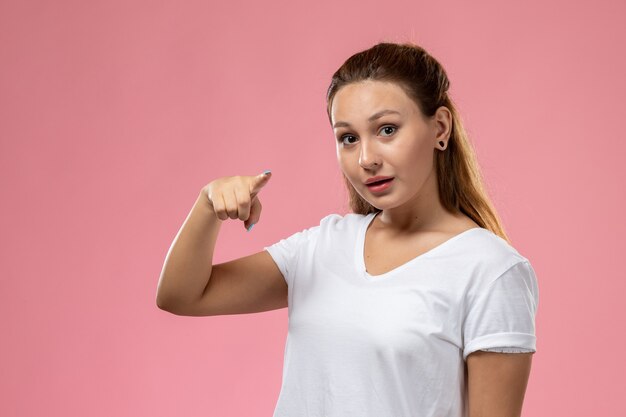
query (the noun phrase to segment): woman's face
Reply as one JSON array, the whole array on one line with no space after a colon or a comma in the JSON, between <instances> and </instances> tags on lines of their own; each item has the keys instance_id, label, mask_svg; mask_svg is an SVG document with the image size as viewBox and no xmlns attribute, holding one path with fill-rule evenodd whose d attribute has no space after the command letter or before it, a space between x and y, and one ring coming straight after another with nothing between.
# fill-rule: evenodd
<instances>
[{"instance_id":1,"label":"woman's face","mask_svg":"<svg viewBox=\"0 0 626 417\"><path fill-rule=\"evenodd\" d=\"M423 195L436 190L437 183L434 169L434 152L437 148L437 140L447 141L448 126L437 121L438 117L428 118L423 115L418 107L396 83L367 80L346 85L337 92L332 103L331 116L336 142L337 157L341 170L358 193L368 202L379 209L386 209L398 206L408 202L426 189ZM364 184L368 179L375 176L394 177L384 190L375 190Z\"/></svg>"}]
</instances>

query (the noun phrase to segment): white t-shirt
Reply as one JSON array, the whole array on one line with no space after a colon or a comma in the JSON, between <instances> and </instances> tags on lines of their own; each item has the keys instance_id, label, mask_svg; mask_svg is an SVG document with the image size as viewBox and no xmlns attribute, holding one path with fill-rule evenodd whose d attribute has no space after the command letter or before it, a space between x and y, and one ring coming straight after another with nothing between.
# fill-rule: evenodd
<instances>
[{"instance_id":1,"label":"white t-shirt","mask_svg":"<svg viewBox=\"0 0 626 417\"><path fill-rule=\"evenodd\" d=\"M273 258L288 284L288 332L285 348L282 386L273 417L466 417L468 413L464 367L467 355L474 351L490 349L508 352L536 352L535 317L538 304L538 287L534 271L529 262L504 240L487 229L475 228L458 234L431 250L384 274L373 276L366 271L363 254L365 232L376 213L365 215L350 213L344 216L331 214L323 218L318 226L303 230L264 248Z\"/></svg>"}]
</instances>

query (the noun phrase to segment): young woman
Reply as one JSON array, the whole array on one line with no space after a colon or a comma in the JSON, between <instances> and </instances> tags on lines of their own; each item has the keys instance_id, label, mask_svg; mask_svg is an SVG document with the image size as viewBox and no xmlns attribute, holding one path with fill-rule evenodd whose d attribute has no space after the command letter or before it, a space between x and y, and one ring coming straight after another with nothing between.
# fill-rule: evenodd
<instances>
[{"instance_id":1,"label":"young woman","mask_svg":"<svg viewBox=\"0 0 626 417\"><path fill-rule=\"evenodd\" d=\"M423 49L413 44L380 43L349 58L334 74L328 92L328 115L337 143L337 158L349 192L352 214L329 214L316 226L301 231L246 257L212 266L212 256L222 220L240 219L248 229L259 220L261 209L258 194L272 174L218 178L204 187L168 252L157 291L157 306L174 314L195 316L252 313L288 307L289 327L285 351L283 381L274 416L512 417L520 415L536 344L535 317L538 304L538 284L530 261L513 248L485 191L474 153L448 91L449 81L443 67Z\"/></svg>"}]
</instances>

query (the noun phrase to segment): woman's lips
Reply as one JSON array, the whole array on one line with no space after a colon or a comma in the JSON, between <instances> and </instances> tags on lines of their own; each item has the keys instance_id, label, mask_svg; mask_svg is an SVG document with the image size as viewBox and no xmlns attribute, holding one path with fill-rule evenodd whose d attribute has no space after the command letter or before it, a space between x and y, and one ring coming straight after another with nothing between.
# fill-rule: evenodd
<instances>
[{"instance_id":1,"label":"woman's lips","mask_svg":"<svg viewBox=\"0 0 626 417\"><path fill-rule=\"evenodd\" d=\"M386 190L392 186L394 178L389 179L381 181L374 183L365 185L367 186L367 187L371 192L378 193Z\"/></svg>"}]
</instances>

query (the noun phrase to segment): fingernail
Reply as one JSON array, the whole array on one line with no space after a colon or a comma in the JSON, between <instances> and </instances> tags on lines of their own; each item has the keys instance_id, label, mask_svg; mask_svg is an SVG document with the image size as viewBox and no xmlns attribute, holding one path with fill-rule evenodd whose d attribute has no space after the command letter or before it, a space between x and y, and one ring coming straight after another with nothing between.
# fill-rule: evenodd
<instances>
[{"instance_id":1,"label":"fingernail","mask_svg":"<svg viewBox=\"0 0 626 417\"><path fill-rule=\"evenodd\" d=\"M247 229L248 232L251 230L255 223L254 223L250 225Z\"/></svg>"},{"instance_id":2,"label":"fingernail","mask_svg":"<svg viewBox=\"0 0 626 417\"><path fill-rule=\"evenodd\" d=\"M269 173L271 173L271 171L270 170L267 170L262 173L266 175Z\"/></svg>"}]
</instances>

